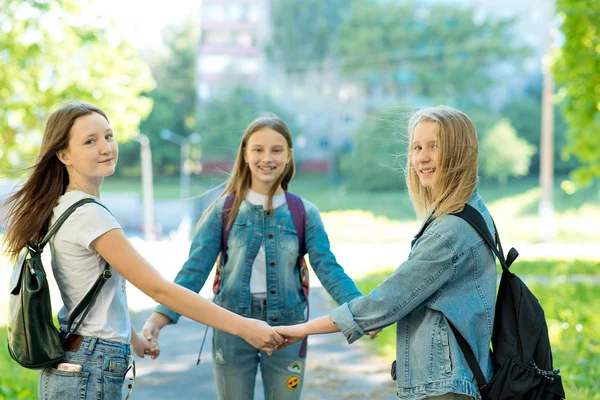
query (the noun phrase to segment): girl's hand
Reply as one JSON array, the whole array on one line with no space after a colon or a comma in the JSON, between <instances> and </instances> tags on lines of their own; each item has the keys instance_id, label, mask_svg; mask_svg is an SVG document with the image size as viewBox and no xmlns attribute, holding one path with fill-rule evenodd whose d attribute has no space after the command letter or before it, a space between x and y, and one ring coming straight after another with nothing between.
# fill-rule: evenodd
<instances>
[{"instance_id":1,"label":"girl's hand","mask_svg":"<svg viewBox=\"0 0 600 400\"><path fill-rule=\"evenodd\" d=\"M286 339L284 344L280 344L277 348L278 351L290 345L298 342L304 339L307 335L304 328L304 324L297 324L299 325L282 326L278 326L275 328L280 335Z\"/></svg>"},{"instance_id":2,"label":"girl's hand","mask_svg":"<svg viewBox=\"0 0 600 400\"><path fill-rule=\"evenodd\" d=\"M241 329L239 336L256 348L267 353L270 356L277 346L284 342L284 338L278 334L276 330L263 321L248 318L244 318L244 323Z\"/></svg>"},{"instance_id":3,"label":"girl's hand","mask_svg":"<svg viewBox=\"0 0 600 400\"><path fill-rule=\"evenodd\" d=\"M145 323L140 333L150 342L158 343L158 339L160 331L163 327L171 322L169 318L162 314L155 311L148 319Z\"/></svg>"},{"instance_id":4,"label":"girl's hand","mask_svg":"<svg viewBox=\"0 0 600 400\"><path fill-rule=\"evenodd\" d=\"M374 331L368 332L368 335L371 340L374 340L377 336L382 330L383 329L379 329Z\"/></svg>"},{"instance_id":5,"label":"girl's hand","mask_svg":"<svg viewBox=\"0 0 600 400\"><path fill-rule=\"evenodd\" d=\"M139 357L143 359L145 355L149 355L152 360L156 359L160 353L160 347L157 341L153 340L149 340L142 336L137 334L133 335L130 344L131 344L131 348L134 354Z\"/></svg>"}]
</instances>

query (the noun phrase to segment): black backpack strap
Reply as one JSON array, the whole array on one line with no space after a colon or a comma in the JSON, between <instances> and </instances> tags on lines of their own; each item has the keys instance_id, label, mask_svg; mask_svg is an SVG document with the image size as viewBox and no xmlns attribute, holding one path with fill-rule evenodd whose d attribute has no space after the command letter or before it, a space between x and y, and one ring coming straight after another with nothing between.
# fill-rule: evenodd
<instances>
[{"instance_id":1,"label":"black backpack strap","mask_svg":"<svg viewBox=\"0 0 600 400\"><path fill-rule=\"evenodd\" d=\"M494 222L493 222L495 233L495 238L493 238L482 216L478 211L468 204L465 204L464 208L460 213L451 214L461 218L470 224L486 242L498 259L504 271L513 275L509 270L510 266L518 256L518 252L513 248L511 248L506 258L505 258L498 232Z\"/></svg>"},{"instance_id":2,"label":"black backpack strap","mask_svg":"<svg viewBox=\"0 0 600 400\"><path fill-rule=\"evenodd\" d=\"M488 383L481 369L471 348L471 347L450 320L446 318L446 320L454 333L455 337L476 380L479 390L483 389Z\"/></svg>"},{"instance_id":3,"label":"black backpack strap","mask_svg":"<svg viewBox=\"0 0 600 400\"><path fill-rule=\"evenodd\" d=\"M63 340L71 334L76 332L91 309L104 283L111 277L110 266L107 262L105 268L92 287L71 313L68 321L66 334L63 338ZM95 199L91 198L84 198L71 205L57 220L51 227L40 243L36 246L40 253L45 246L67 219L76 209L85 204L92 203L98 204L110 212L107 207ZM71 329L72 325L77 317L83 313L83 314L76 326L75 329Z\"/></svg>"},{"instance_id":4,"label":"black backpack strap","mask_svg":"<svg viewBox=\"0 0 600 400\"><path fill-rule=\"evenodd\" d=\"M518 252L513 248L509 251L508 258L505 258L497 229L494 222L495 238L493 238L482 215L474 208L468 204L465 204L464 208L461 212L452 214L461 218L471 225L485 241L492 250L498 259L504 271L510 274L509 268L512 263L518 256ZM480 390L484 388L487 384L486 380L476 359L471 347L451 321L445 318L452 330L470 368L474 375Z\"/></svg>"},{"instance_id":5,"label":"black backpack strap","mask_svg":"<svg viewBox=\"0 0 600 400\"><path fill-rule=\"evenodd\" d=\"M95 203L103 207L110 212L106 206L99 202L95 199L91 198L85 198L76 202L67 208L63 213L51 227L47 233L42 240L38 243L36 247L39 250L40 254L42 250L52 237L58 230L67 219L76 209L85 204L91 203Z\"/></svg>"},{"instance_id":6,"label":"black backpack strap","mask_svg":"<svg viewBox=\"0 0 600 400\"><path fill-rule=\"evenodd\" d=\"M77 332L84 319L85 319L92 307L105 282L113 275L110 270L110 266L107 262L104 271L101 273L92 287L86 294L72 312L69 318L67 326L67 330L65 338L71 334ZM83 315L78 322L74 329L71 328L76 318L83 313Z\"/></svg>"}]
</instances>

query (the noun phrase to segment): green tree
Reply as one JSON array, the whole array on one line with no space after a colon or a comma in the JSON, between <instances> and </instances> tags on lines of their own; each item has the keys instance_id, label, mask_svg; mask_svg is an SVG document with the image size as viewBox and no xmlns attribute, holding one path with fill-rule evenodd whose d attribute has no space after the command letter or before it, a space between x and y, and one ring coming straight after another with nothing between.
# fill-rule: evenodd
<instances>
[{"instance_id":1,"label":"green tree","mask_svg":"<svg viewBox=\"0 0 600 400\"><path fill-rule=\"evenodd\" d=\"M270 42L265 48L267 55L270 60L283 66L286 72L301 74L309 67L319 67L331 54L336 38L336 33L342 17L342 11L348 8L348 2L344 0L270 0L270 11L272 31Z\"/></svg>"},{"instance_id":2,"label":"green tree","mask_svg":"<svg viewBox=\"0 0 600 400\"><path fill-rule=\"evenodd\" d=\"M352 9L339 28L339 35L336 45L336 53L345 72L361 79L372 87L381 87L387 94L397 98L410 97L430 99L436 102L458 99L479 99L493 83L490 67L501 62L506 63L518 59L522 51L517 45L506 45L515 42L510 31L514 23L513 19L492 20L476 17L474 9L445 4L422 5L415 2L402 2L354 0Z\"/></svg>"},{"instance_id":3,"label":"green tree","mask_svg":"<svg viewBox=\"0 0 600 400\"><path fill-rule=\"evenodd\" d=\"M213 100L203 104L199 116L198 132L202 135L201 147L205 149L210 149L210 154L203 154L203 159L224 160L233 160L236 154L240 140L248 124L260 114L268 112L274 113L284 121L294 136L300 135L301 133L293 117L275 105L272 101L257 94L249 89L240 87L233 90L229 96Z\"/></svg>"},{"instance_id":4,"label":"green tree","mask_svg":"<svg viewBox=\"0 0 600 400\"><path fill-rule=\"evenodd\" d=\"M565 150L566 154L572 154L581 162L581 166L573 173L574 178L580 182L587 183L600 176L600 102L600 25L600 2L593 0L557 0L556 6L558 14L562 20L561 30L564 36L564 42L560 50L554 66L555 81L560 85L559 94L569 128L568 134L569 144Z\"/></svg>"},{"instance_id":5,"label":"green tree","mask_svg":"<svg viewBox=\"0 0 600 400\"><path fill-rule=\"evenodd\" d=\"M532 155L531 163L530 174L539 174L540 160L541 124L541 80L530 85L526 90L524 96L511 99L504 106L501 113L504 117L508 118L520 136L535 147L537 151ZM556 106L554 112L554 166L555 173L563 175L569 173L578 165L575 159L571 156L568 160L563 154L567 144L567 125L561 108Z\"/></svg>"},{"instance_id":6,"label":"green tree","mask_svg":"<svg viewBox=\"0 0 600 400\"><path fill-rule=\"evenodd\" d=\"M151 143L153 164L157 175L171 175L179 173L180 165L180 154L178 145L166 141L159 136L162 129L167 129L179 135L187 136L197 129L196 111L197 107L195 90L196 86L196 49L198 42L198 30L192 18L188 18L181 24L166 27L162 33L165 49L161 52L156 52L148 56L152 73L157 82L157 87L147 94L154 101L154 107L146 119L141 122L140 131L149 137ZM122 174L139 175L140 171L139 150L139 144L132 141L123 145L121 149ZM198 157L197 152L193 152L192 156Z\"/></svg>"},{"instance_id":7,"label":"green tree","mask_svg":"<svg viewBox=\"0 0 600 400\"><path fill-rule=\"evenodd\" d=\"M496 178L502 184L506 184L507 180L509 176L526 176L529 170L531 157L535 151L535 147L530 144L525 140L519 137L513 126L506 118L500 121L489 131L481 142L480 162L484 176Z\"/></svg>"},{"instance_id":8,"label":"green tree","mask_svg":"<svg viewBox=\"0 0 600 400\"><path fill-rule=\"evenodd\" d=\"M406 139L407 114L402 107L393 107L374 113L367 117L357 131L356 146L353 152L342 156L340 168L347 181L349 188L353 190L397 190L403 187L407 148Z\"/></svg>"},{"instance_id":9,"label":"green tree","mask_svg":"<svg viewBox=\"0 0 600 400\"><path fill-rule=\"evenodd\" d=\"M297 1L293 0L279 0L272 3L273 40L268 47L271 60L285 67L288 72L300 72L319 67L326 61L329 68L341 67L344 74L366 84L368 92L377 91L396 99L412 98L421 103L455 100L460 98L462 108L469 101L480 102L493 82L491 65L519 60L524 53L520 45L506 43L518 43L510 36L514 19L491 20L477 17L474 9L443 4L424 5L414 2L400 2L381 0L322 1L318 0Z\"/></svg>"},{"instance_id":10,"label":"green tree","mask_svg":"<svg viewBox=\"0 0 600 400\"><path fill-rule=\"evenodd\" d=\"M8 174L32 163L39 146L44 123L49 114L67 101L78 100L88 101L102 108L108 115L118 140L135 135L141 119L147 115L151 108L151 100L140 94L153 88L154 83L147 65L139 60L133 47L118 36L108 20L88 17L76 0L47 1L25 0L0 0L0 94L0 168Z\"/></svg>"}]
</instances>

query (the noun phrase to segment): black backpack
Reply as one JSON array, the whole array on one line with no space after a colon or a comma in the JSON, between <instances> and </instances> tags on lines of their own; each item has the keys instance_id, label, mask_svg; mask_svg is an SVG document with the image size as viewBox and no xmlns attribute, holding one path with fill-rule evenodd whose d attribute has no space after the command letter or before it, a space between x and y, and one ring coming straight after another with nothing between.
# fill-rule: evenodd
<instances>
[{"instance_id":1,"label":"black backpack","mask_svg":"<svg viewBox=\"0 0 600 400\"><path fill-rule=\"evenodd\" d=\"M537 299L527 287L509 268L519 253L512 247L505 258L497 230L494 241L481 214L466 203L464 210L455 214L469 223L487 243L496 255L503 269L497 296L493 330L491 339L493 351L493 378L487 382L469 345L455 327L448 321L478 384L483 400L525 399L530 400L553 400L564 399L565 395L559 370L553 370L552 354L544 312Z\"/></svg>"}]
</instances>

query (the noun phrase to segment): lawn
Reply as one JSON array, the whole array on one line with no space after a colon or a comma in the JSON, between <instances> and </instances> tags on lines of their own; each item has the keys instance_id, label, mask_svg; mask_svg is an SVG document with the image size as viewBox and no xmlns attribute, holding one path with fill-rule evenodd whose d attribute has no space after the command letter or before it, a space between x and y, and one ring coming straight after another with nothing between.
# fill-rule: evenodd
<instances>
[{"instance_id":1,"label":"lawn","mask_svg":"<svg viewBox=\"0 0 600 400\"><path fill-rule=\"evenodd\" d=\"M600 317L597 312L600 307L600 300L597 295L599 286L589 283L565 283L563 278L576 274L597 275L600 270L600 261L572 260L544 260L540 261L517 261L514 265L515 271L527 281L527 275L532 274L550 276L549 283L544 285L531 283L529 287L539 300L544 309L549 329L553 352L555 368L560 368L567 397L571 399L592 400L600 400L600 382L597 378L600 374L600 332L597 328L600 324ZM383 330L373 344L374 348L388 363L395 358L395 327L391 326ZM356 283L363 292L368 293L386 277L392 273L392 269L363 278Z\"/></svg>"},{"instance_id":2,"label":"lawn","mask_svg":"<svg viewBox=\"0 0 600 400\"><path fill-rule=\"evenodd\" d=\"M312 202L322 211L324 221L332 242L404 242L414 234L419 225L406 191L375 192L349 191L343 183L331 181L327 176L312 174L300 174L290 183L290 190ZM490 210L506 243L539 242L542 228L537 209L541 197L537 179L525 178L512 180L506 185L502 186L490 180L483 180L478 188ZM554 241L568 243L595 242L600 235L600 187L597 183L569 195L560 188L563 178L555 177L554 208ZM157 199L179 198L179 178L158 178L155 182L154 192ZM103 185L104 192L141 192L139 179L108 178ZM223 183L226 175L192 179L191 196L198 196Z\"/></svg>"},{"instance_id":3,"label":"lawn","mask_svg":"<svg viewBox=\"0 0 600 400\"><path fill-rule=\"evenodd\" d=\"M33 399L37 399L37 384L40 371L27 370L21 367L10 358L6 345L7 341L7 334L6 327L0 327L0 343L2 343L0 350L0 371L2 371L0 378L0 400Z\"/></svg>"}]
</instances>

